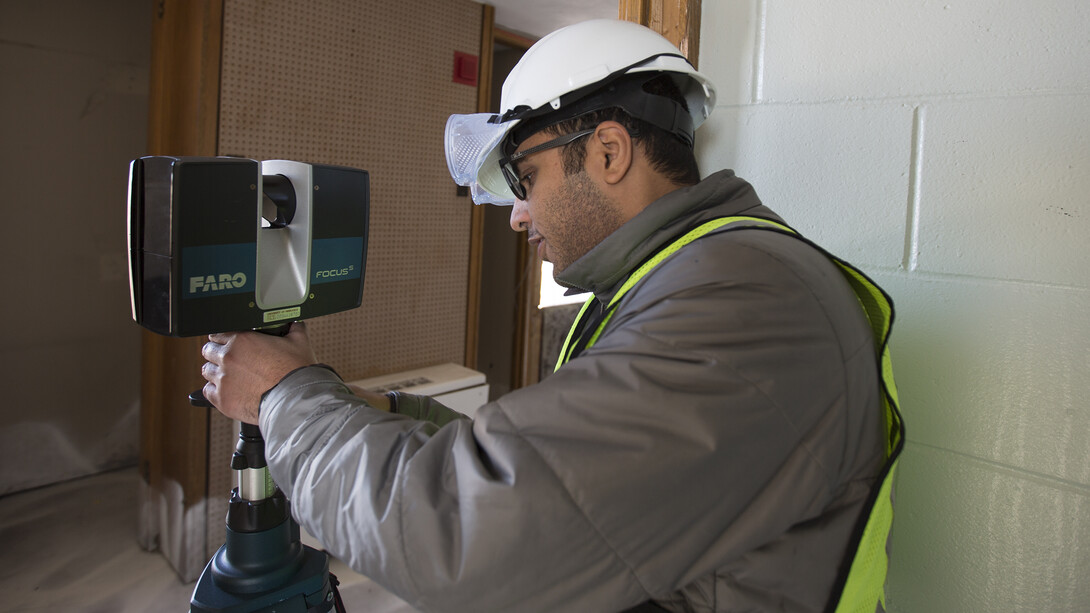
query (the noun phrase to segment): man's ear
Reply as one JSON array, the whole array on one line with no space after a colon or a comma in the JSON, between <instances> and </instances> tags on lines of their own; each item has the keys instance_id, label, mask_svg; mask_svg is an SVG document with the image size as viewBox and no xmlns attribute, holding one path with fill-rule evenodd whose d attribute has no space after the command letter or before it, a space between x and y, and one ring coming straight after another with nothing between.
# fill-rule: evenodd
<instances>
[{"instance_id":1,"label":"man's ear","mask_svg":"<svg viewBox=\"0 0 1090 613\"><path fill-rule=\"evenodd\" d=\"M593 169L607 184L614 185L620 182L632 168L634 152L634 144L627 130L620 123L613 121L605 121L598 125L587 145L587 162L594 165Z\"/></svg>"}]
</instances>

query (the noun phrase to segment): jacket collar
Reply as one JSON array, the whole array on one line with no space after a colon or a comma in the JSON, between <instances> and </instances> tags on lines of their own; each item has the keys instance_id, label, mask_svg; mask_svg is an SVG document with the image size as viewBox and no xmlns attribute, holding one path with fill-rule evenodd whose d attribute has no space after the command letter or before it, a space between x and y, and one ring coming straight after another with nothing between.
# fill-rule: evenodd
<instances>
[{"instance_id":1,"label":"jacket collar","mask_svg":"<svg viewBox=\"0 0 1090 613\"><path fill-rule=\"evenodd\" d=\"M676 237L710 219L743 214L763 217L779 221L777 216L761 204L750 184L739 178L730 170L723 170L707 177L700 183L673 191L653 202L563 271L556 279L559 284L569 288L568 294L593 292L600 301L607 302L622 281L640 264Z\"/></svg>"}]
</instances>

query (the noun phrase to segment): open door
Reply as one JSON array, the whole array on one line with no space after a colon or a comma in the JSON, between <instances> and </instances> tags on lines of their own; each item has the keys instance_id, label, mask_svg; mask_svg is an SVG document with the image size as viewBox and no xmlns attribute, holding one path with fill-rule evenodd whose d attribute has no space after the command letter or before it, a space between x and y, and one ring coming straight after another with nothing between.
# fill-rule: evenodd
<instances>
[{"instance_id":1,"label":"open door","mask_svg":"<svg viewBox=\"0 0 1090 613\"><path fill-rule=\"evenodd\" d=\"M538 382L542 375L541 364L550 360L542 355L543 338L557 336L543 329L546 318L539 307L542 281L542 263L521 234L510 231L507 221L510 212L506 207L473 206L466 365L487 374L494 398L508 391ZM701 0L619 0L618 18L640 23L662 34L673 43L696 65L699 47ZM534 41L504 31L494 26L494 9L485 4L480 87L477 112L495 112L499 110L499 89L516 60ZM565 318L550 318L560 325ZM562 339L566 328L559 333Z\"/></svg>"},{"instance_id":2,"label":"open door","mask_svg":"<svg viewBox=\"0 0 1090 613\"><path fill-rule=\"evenodd\" d=\"M490 386L490 399L494 399L510 391L537 381L536 373L541 319L537 306L537 290L540 280L540 262L522 234L511 231L509 225L510 207L483 205L473 207L473 228L471 260L470 305L468 312L466 365L486 374ZM507 75L524 53L535 41L494 26L494 8L485 4L485 21L478 112L497 112L500 104L500 89Z\"/></svg>"}]
</instances>

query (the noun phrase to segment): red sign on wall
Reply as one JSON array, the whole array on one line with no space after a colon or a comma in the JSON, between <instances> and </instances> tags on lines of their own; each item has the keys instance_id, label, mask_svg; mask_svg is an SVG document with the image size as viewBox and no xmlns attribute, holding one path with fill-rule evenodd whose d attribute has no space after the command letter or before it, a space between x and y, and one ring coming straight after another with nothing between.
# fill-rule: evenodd
<instances>
[{"instance_id":1,"label":"red sign on wall","mask_svg":"<svg viewBox=\"0 0 1090 613\"><path fill-rule=\"evenodd\" d=\"M456 51L454 51L454 58L453 82L460 83L472 86L477 86L478 72L478 56Z\"/></svg>"}]
</instances>

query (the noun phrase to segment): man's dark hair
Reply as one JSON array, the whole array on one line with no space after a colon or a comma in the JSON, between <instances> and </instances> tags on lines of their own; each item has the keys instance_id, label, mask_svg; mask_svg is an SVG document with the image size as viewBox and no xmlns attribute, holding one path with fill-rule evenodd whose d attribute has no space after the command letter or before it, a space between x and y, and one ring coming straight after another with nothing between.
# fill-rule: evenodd
<instances>
[{"instance_id":1,"label":"man's dark hair","mask_svg":"<svg viewBox=\"0 0 1090 613\"><path fill-rule=\"evenodd\" d=\"M585 114L547 126L543 131L550 135L557 136L595 127L605 121L615 121L625 127L637 145L641 146L652 168L674 182L683 185L691 185L700 182L699 170L692 148L678 136L642 120L633 117L620 108L610 107ZM642 89L649 94L667 97L681 105L685 112L689 110L686 100L669 74L663 73L645 82ZM564 148L562 155L564 172L570 175L582 171L586 155L586 139L579 139ZM647 78L646 73L636 73L633 78Z\"/></svg>"}]
</instances>

